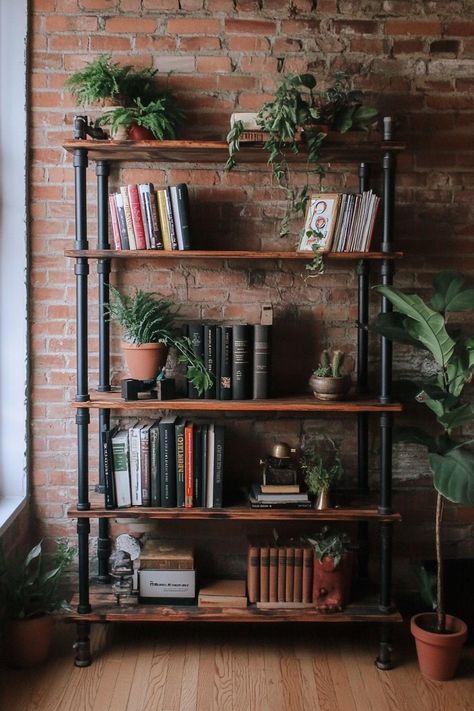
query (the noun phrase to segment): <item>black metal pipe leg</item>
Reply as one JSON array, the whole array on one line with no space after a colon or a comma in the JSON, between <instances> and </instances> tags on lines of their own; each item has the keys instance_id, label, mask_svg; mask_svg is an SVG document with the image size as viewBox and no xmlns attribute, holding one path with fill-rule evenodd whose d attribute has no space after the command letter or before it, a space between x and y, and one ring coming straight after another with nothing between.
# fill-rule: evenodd
<instances>
[{"instance_id":1,"label":"black metal pipe leg","mask_svg":"<svg viewBox=\"0 0 474 711\"><path fill-rule=\"evenodd\" d=\"M392 629L390 623L381 623L379 647L379 653L375 661L376 667L380 670L390 670L394 667L392 656L393 649L392 644Z\"/></svg>"},{"instance_id":2,"label":"black metal pipe leg","mask_svg":"<svg viewBox=\"0 0 474 711\"><path fill-rule=\"evenodd\" d=\"M86 667L90 665L92 660L90 646L90 623L86 622L78 622L76 625L76 643L74 644L75 654L75 666L82 667Z\"/></svg>"}]
</instances>

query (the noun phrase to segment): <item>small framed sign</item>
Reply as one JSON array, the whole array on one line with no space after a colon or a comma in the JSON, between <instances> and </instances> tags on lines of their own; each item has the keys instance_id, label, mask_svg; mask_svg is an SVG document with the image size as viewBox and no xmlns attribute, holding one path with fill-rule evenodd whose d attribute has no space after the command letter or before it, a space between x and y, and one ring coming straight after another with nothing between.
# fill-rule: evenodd
<instances>
[{"instance_id":1,"label":"small framed sign","mask_svg":"<svg viewBox=\"0 0 474 711\"><path fill-rule=\"evenodd\" d=\"M316 246L318 252L326 252L330 251L336 223L341 195L337 193L322 193L320 194L313 194L309 197L305 220L304 231L299 244L299 251L312 251Z\"/></svg>"}]
</instances>

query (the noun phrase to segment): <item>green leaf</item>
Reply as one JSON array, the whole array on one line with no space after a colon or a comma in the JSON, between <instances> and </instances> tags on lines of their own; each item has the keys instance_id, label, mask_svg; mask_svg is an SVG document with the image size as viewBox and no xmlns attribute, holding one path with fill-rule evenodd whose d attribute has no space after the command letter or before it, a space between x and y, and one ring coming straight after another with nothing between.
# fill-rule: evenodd
<instances>
[{"instance_id":1,"label":"green leaf","mask_svg":"<svg viewBox=\"0 0 474 711\"><path fill-rule=\"evenodd\" d=\"M455 409L443 413L437 418L439 422L445 429L450 430L459 427L472 421L474 414L473 408L470 403L465 403Z\"/></svg>"},{"instance_id":2,"label":"green leaf","mask_svg":"<svg viewBox=\"0 0 474 711\"><path fill-rule=\"evenodd\" d=\"M397 442L406 442L421 445L427 447L429 451L437 451L438 447L436 438L428 434L422 429L415 427L397 427L394 434L394 440Z\"/></svg>"},{"instance_id":3,"label":"green leaf","mask_svg":"<svg viewBox=\"0 0 474 711\"><path fill-rule=\"evenodd\" d=\"M474 309L474 289L462 289L465 281L463 276L456 272L445 270L436 275L433 280L433 295L431 303L435 310L442 313L446 311L457 312Z\"/></svg>"},{"instance_id":4,"label":"green leaf","mask_svg":"<svg viewBox=\"0 0 474 711\"><path fill-rule=\"evenodd\" d=\"M390 301L398 311L408 317L404 326L409 335L420 343L431 352L437 364L442 368L446 367L454 351L455 344L447 332L443 316L429 307L417 294L406 294L396 288L387 286L379 286L374 289Z\"/></svg>"},{"instance_id":5,"label":"green leaf","mask_svg":"<svg viewBox=\"0 0 474 711\"><path fill-rule=\"evenodd\" d=\"M406 329L405 325L406 319L402 314L395 312L391 312L389 313L379 313L376 318L374 324L374 328L376 331L390 340L408 344L420 347L420 343L415 339L410 336Z\"/></svg>"},{"instance_id":6,"label":"green leaf","mask_svg":"<svg viewBox=\"0 0 474 711\"><path fill-rule=\"evenodd\" d=\"M37 545L32 548L28 554L25 560L25 568L26 568L30 565L32 561L40 557L42 552L42 541L40 541Z\"/></svg>"},{"instance_id":7,"label":"green leaf","mask_svg":"<svg viewBox=\"0 0 474 711\"><path fill-rule=\"evenodd\" d=\"M451 502L474 506L474 455L470 452L464 451L461 449L454 449L443 455L432 453L429 454L429 460L434 476L434 484L437 491Z\"/></svg>"},{"instance_id":8,"label":"green leaf","mask_svg":"<svg viewBox=\"0 0 474 711\"><path fill-rule=\"evenodd\" d=\"M299 76L299 82L304 86L309 89L313 89L316 85L316 80L313 75L309 74L303 74Z\"/></svg>"}]
</instances>

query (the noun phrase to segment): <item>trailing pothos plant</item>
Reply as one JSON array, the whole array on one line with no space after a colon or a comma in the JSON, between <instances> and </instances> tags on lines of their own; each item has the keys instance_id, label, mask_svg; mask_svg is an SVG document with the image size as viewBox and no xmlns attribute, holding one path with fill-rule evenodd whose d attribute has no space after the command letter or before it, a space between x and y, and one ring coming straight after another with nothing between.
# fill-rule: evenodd
<instances>
[{"instance_id":1,"label":"trailing pothos plant","mask_svg":"<svg viewBox=\"0 0 474 711\"><path fill-rule=\"evenodd\" d=\"M267 136L262 148L269 153L268 163L271 167L273 179L285 194L286 206L280 226L280 236L286 236L290 229L290 219L304 216L310 194L309 179L316 177L320 183L326 172L320 162L320 149L330 129L343 133L351 129L368 130L377 118L377 109L362 104L363 92L351 90L348 77L342 72L335 75L333 84L325 91L315 91L316 79L312 74L288 74L282 77L274 99L263 104L257 115L257 125ZM301 135L303 130L309 170L307 183L301 189L292 184L287 155L300 152L302 144ZM228 135L229 157L225 166L226 170L231 170L236 166L241 137L245 130L242 121L236 121ZM309 265L313 273L321 272L322 256L316 255L317 264Z\"/></svg>"},{"instance_id":2,"label":"trailing pothos plant","mask_svg":"<svg viewBox=\"0 0 474 711\"><path fill-rule=\"evenodd\" d=\"M432 427L426 430L416 427L400 428L397 432L398 439L423 445L427 448L429 462L437 495L435 526L437 569L437 629L441 632L446 630L446 618L443 589L443 562L441 550L441 525L445 500L466 505L474 505L474 453L468 447L474 440L462 436L462 428L474 423L474 406L465 389L474 374L474 337L465 337L458 329L450 328L449 313L474 311L474 288L466 288L463 276L452 271L443 271L434 277L432 299L428 304L415 294L407 294L391 286L379 286L374 289L393 304L396 312L380 314L376 323L377 332L392 340L411 344L426 351L431 355L436 372L433 376L419 383L420 391L416 398L432 412L439 426L439 433L434 435Z\"/></svg>"}]
</instances>

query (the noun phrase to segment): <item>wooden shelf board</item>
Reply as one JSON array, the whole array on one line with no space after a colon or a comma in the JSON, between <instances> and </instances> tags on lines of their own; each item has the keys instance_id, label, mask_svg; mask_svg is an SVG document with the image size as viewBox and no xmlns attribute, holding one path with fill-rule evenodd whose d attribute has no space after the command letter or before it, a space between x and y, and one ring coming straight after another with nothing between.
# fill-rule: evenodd
<instances>
[{"instance_id":1,"label":"wooden shelf board","mask_svg":"<svg viewBox=\"0 0 474 711\"><path fill-rule=\"evenodd\" d=\"M143 162L157 162L220 163L224 164L228 156L228 146L225 141L203 140L129 141L99 140L88 139L66 141L62 146L71 153L78 149L87 149L89 159L97 160ZM335 160L349 162L357 159L366 160L371 157L378 158L386 151L397 152L405 149L405 144L395 141L384 142L379 139L375 140L369 135L353 132L346 134L331 134L325 141L321 150L321 161L327 163ZM262 144L251 145L242 143L238 157L238 164L257 163L266 164L268 155L262 148ZM308 160L304 143L300 152L296 154L288 152L287 157L289 161L304 163Z\"/></svg>"},{"instance_id":2,"label":"wooden shelf board","mask_svg":"<svg viewBox=\"0 0 474 711\"><path fill-rule=\"evenodd\" d=\"M297 609L258 609L253 604L244 609L226 608L200 608L196 606L159 606L150 604L121 607L114 604L113 594L109 586L91 588L90 601L93 609L90 613L80 614L76 612L68 612L62 618L69 622L230 622L253 623L298 622L346 622L369 621L402 622L402 617L398 611L387 614L381 612L378 608L375 596L368 599L352 603L339 613L323 614L309 608ZM78 604L77 594L70 603L74 611Z\"/></svg>"},{"instance_id":3,"label":"wooden shelf board","mask_svg":"<svg viewBox=\"0 0 474 711\"><path fill-rule=\"evenodd\" d=\"M308 261L314 258L314 252L270 251L221 250L217 251L207 250L179 250L175 251L153 250L106 250L102 249L68 250L64 251L66 257L99 259L103 258L124 259L156 259L164 261L171 260L191 260L195 259L218 260L226 259L233 260L269 260ZM323 254L324 259L339 261L350 261L364 259L370 260L397 259L403 256L403 252L395 252L387 254L380 252L331 252Z\"/></svg>"},{"instance_id":4,"label":"wooden shelf board","mask_svg":"<svg viewBox=\"0 0 474 711\"><path fill-rule=\"evenodd\" d=\"M184 520L245 520L258 521L289 520L328 521L332 520L347 521L375 520L380 521L401 521L400 513L380 514L375 505L371 506L333 508L322 511L314 509L253 509L249 506L237 506L213 509L199 508L163 508L141 507L122 508L110 510L96 505L88 511L80 511L75 508L68 509L68 518L131 518L162 519L171 520L175 519Z\"/></svg>"},{"instance_id":5,"label":"wooden shelf board","mask_svg":"<svg viewBox=\"0 0 474 711\"><path fill-rule=\"evenodd\" d=\"M333 412L360 413L401 412L403 406L399 403L381 404L375 399L356 399L345 401L327 402L319 401L309 395L304 395L264 400L233 400L227 401L183 398L165 401L149 400L127 401L123 400L118 392L102 392L90 391L90 401L82 402L72 401L73 407L78 408L158 411L158 410L191 411L258 412Z\"/></svg>"}]
</instances>

